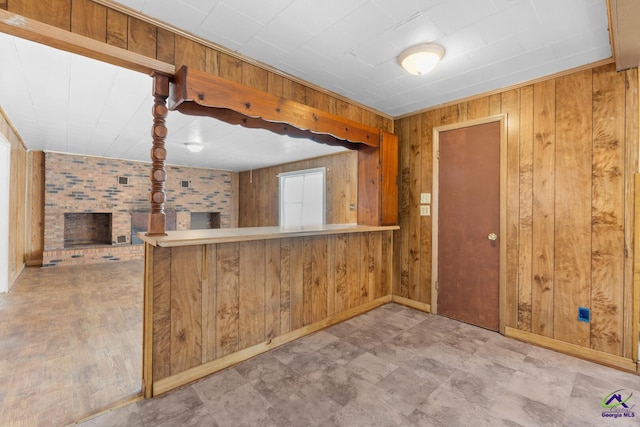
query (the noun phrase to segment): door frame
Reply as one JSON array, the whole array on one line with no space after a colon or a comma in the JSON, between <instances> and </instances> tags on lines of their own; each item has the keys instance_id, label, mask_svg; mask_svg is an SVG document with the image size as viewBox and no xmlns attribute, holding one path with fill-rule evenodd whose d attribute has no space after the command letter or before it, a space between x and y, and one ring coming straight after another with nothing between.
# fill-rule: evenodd
<instances>
[{"instance_id":1,"label":"door frame","mask_svg":"<svg viewBox=\"0 0 640 427\"><path fill-rule=\"evenodd\" d=\"M439 139L442 132L495 122L500 122L500 214L499 247L499 332L504 335L507 301L505 301L506 294L506 244L507 224L506 220L507 208L507 125L508 117L506 113L437 127L433 128L433 175L432 198L432 271L431 294L431 313L438 314L438 240L439 172Z\"/></svg>"}]
</instances>

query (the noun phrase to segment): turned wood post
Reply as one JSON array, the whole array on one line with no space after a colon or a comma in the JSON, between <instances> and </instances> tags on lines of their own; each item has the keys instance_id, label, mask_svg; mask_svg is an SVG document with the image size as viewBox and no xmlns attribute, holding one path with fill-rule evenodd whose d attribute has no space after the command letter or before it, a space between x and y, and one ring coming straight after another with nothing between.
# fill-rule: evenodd
<instances>
[{"instance_id":1,"label":"turned wood post","mask_svg":"<svg viewBox=\"0 0 640 427\"><path fill-rule=\"evenodd\" d=\"M151 211L149 215L148 226L148 235L166 235L164 203L166 199L165 188L166 175L165 162L166 158L165 139L167 135L167 129L165 125L165 120L168 113L166 102L169 95L169 76L155 71L152 73L153 81L153 89L154 103L152 112L153 114L153 125L152 130L153 146L151 150L152 169L150 174L151 184L150 200L151 204Z\"/></svg>"}]
</instances>

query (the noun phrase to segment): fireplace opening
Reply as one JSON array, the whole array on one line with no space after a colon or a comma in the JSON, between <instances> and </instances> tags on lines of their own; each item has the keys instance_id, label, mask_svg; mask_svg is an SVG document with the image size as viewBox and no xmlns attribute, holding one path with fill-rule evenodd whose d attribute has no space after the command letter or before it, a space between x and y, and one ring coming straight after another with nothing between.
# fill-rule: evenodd
<instances>
[{"instance_id":1,"label":"fireplace opening","mask_svg":"<svg viewBox=\"0 0 640 427\"><path fill-rule=\"evenodd\" d=\"M64 247L68 248L101 245L111 245L112 223L112 213L64 213Z\"/></svg>"}]
</instances>

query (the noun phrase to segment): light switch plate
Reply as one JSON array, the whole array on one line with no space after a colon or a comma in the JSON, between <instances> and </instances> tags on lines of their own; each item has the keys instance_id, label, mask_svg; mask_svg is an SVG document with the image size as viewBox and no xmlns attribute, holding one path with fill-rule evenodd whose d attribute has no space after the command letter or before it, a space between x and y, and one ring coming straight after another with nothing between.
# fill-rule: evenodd
<instances>
[{"instance_id":1,"label":"light switch plate","mask_svg":"<svg viewBox=\"0 0 640 427\"><path fill-rule=\"evenodd\" d=\"M420 203L423 204L430 204L431 202L431 193L421 193L420 198Z\"/></svg>"},{"instance_id":2,"label":"light switch plate","mask_svg":"<svg viewBox=\"0 0 640 427\"><path fill-rule=\"evenodd\" d=\"M430 206L428 205L423 205L421 206L420 207L420 215L423 216L430 216Z\"/></svg>"}]
</instances>

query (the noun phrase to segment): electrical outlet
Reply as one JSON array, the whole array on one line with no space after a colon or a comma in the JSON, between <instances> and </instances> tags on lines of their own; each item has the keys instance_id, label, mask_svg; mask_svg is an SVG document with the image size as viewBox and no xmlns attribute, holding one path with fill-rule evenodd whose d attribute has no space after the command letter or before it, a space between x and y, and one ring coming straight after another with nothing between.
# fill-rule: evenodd
<instances>
[{"instance_id":1,"label":"electrical outlet","mask_svg":"<svg viewBox=\"0 0 640 427\"><path fill-rule=\"evenodd\" d=\"M420 198L420 203L423 204L430 204L431 202L431 193L421 193Z\"/></svg>"},{"instance_id":2,"label":"electrical outlet","mask_svg":"<svg viewBox=\"0 0 640 427\"><path fill-rule=\"evenodd\" d=\"M430 216L430 206L428 205L423 205L421 206L420 207L420 215L423 216Z\"/></svg>"},{"instance_id":3,"label":"electrical outlet","mask_svg":"<svg viewBox=\"0 0 640 427\"><path fill-rule=\"evenodd\" d=\"M589 323L590 321L590 309L588 308L582 307L578 307L578 320L582 322Z\"/></svg>"}]
</instances>

